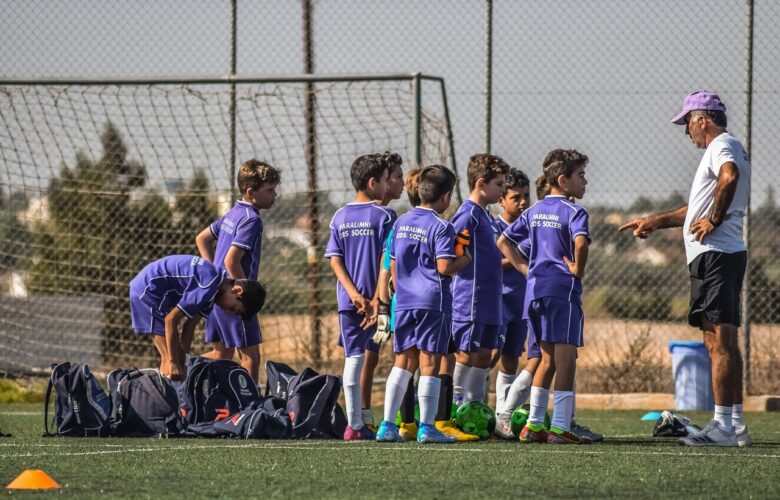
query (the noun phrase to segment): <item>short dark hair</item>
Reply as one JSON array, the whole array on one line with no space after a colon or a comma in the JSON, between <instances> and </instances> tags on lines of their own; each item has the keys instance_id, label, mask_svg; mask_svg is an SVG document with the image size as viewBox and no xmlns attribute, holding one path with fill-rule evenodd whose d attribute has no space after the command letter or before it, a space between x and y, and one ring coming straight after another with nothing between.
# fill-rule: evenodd
<instances>
[{"instance_id":1,"label":"short dark hair","mask_svg":"<svg viewBox=\"0 0 780 500\"><path fill-rule=\"evenodd\" d=\"M483 178L485 182L489 182L494 178L500 175L506 175L509 170L508 164L499 156L487 154L477 154L470 157L467 169L467 179L469 190L473 190L478 179Z\"/></svg>"},{"instance_id":2,"label":"short dark hair","mask_svg":"<svg viewBox=\"0 0 780 500\"><path fill-rule=\"evenodd\" d=\"M245 320L249 320L260 312L265 304L266 296L266 290L262 284L254 280L244 279L234 280L234 285L240 286L243 290L240 300L244 306L244 313L240 316Z\"/></svg>"},{"instance_id":3,"label":"short dark hair","mask_svg":"<svg viewBox=\"0 0 780 500\"><path fill-rule=\"evenodd\" d=\"M548 195L549 195L551 190L546 178L544 174L541 174L535 181L535 185L537 200L542 200Z\"/></svg>"},{"instance_id":4,"label":"short dark hair","mask_svg":"<svg viewBox=\"0 0 780 500\"><path fill-rule=\"evenodd\" d=\"M421 201L418 190L419 186L419 178L422 168L416 168L407 173L405 178L404 185L408 199L413 208L420 205Z\"/></svg>"},{"instance_id":5,"label":"short dark hair","mask_svg":"<svg viewBox=\"0 0 780 500\"><path fill-rule=\"evenodd\" d=\"M715 125L723 128L727 127L727 117L725 111L715 110L695 110L691 112L690 116L693 116L695 114L698 116L704 116L710 119Z\"/></svg>"},{"instance_id":6,"label":"short dark hair","mask_svg":"<svg viewBox=\"0 0 780 500\"><path fill-rule=\"evenodd\" d=\"M566 152L566 150L562 149L554 149L547 153L543 161L542 167L543 169L555 161L559 161L563 160Z\"/></svg>"},{"instance_id":7,"label":"short dark hair","mask_svg":"<svg viewBox=\"0 0 780 500\"><path fill-rule=\"evenodd\" d=\"M256 190L264 184L269 184L278 185L281 180L281 174L279 170L267 163L256 159L250 159L240 165L237 176L237 183L239 191L243 195L247 189Z\"/></svg>"},{"instance_id":8,"label":"short dark hair","mask_svg":"<svg viewBox=\"0 0 780 500\"><path fill-rule=\"evenodd\" d=\"M456 183L456 178L453 172L441 165L431 165L423 168L418 177L418 195L421 201L427 203L433 203L440 199L445 195L453 191Z\"/></svg>"},{"instance_id":9,"label":"short dark hair","mask_svg":"<svg viewBox=\"0 0 780 500\"><path fill-rule=\"evenodd\" d=\"M402 157L397 153L393 153L386 150L382 155L384 160L387 164L388 174L393 171L397 168L401 166L403 162Z\"/></svg>"},{"instance_id":10,"label":"short dark hair","mask_svg":"<svg viewBox=\"0 0 780 500\"><path fill-rule=\"evenodd\" d=\"M350 173L352 184L356 191L362 191L366 189L370 179L380 180L384 172L388 170L388 163L382 154L368 154L360 156L353 162Z\"/></svg>"},{"instance_id":11,"label":"short dark hair","mask_svg":"<svg viewBox=\"0 0 780 500\"><path fill-rule=\"evenodd\" d=\"M529 179L526 174L518 169L510 168L506 176L506 180L502 192L502 196L506 196L508 189L517 190L523 188L528 187L530 183Z\"/></svg>"},{"instance_id":12,"label":"short dark hair","mask_svg":"<svg viewBox=\"0 0 780 500\"><path fill-rule=\"evenodd\" d=\"M573 149L571 150L560 150L556 157L557 159L544 167L544 174L550 187L558 187L558 178L561 174L568 178L578 167L586 165L589 160L587 156ZM551 151L548 156L553 153Z\"/></svg>"}]
</instances>

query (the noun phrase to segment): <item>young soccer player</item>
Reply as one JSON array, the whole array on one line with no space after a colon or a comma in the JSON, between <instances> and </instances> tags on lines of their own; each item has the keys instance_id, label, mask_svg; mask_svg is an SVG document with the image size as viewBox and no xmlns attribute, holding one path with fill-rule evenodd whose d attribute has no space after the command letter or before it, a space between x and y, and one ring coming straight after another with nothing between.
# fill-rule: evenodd
<instances>
[{"instance_id":1,"label":"young soccer player","mask_svg":"<svg viewBox=\"0 0 780 500\"><path fill-rule=\"evenodd\" d=\"M280 171L267 163L252 159L241 164L237 176L237 183L241 197L229 211L199 233L195 239L201 257L213 263L217 268L226 270L230 278L257 280L259 273L263 227L260 210L271 208L277 195L276 189L280 182ZM232 359L237 349L241 363L256 383L259 379L260 350L258 345L263 341L257 315L247 320L227 313L217 306L206 320L205 341L213 344L213 350L203 356L214 359Z\"/></svg>"},{"instance_id":2,"label":"young soccer player","mask_svg":"<svg viewBox=\"0 0 780 500\"><path fill-rule=\"evenodd\" d=\"M395 319L395 290L390 279L391 273L391 261L392 244L394 231L391 230L386 241L385 249L383 255L377 292L380 300L377 329L373 339L378 344L388 341L394 331ZM413 441L417 439L418 428L415 418L415 390L414 379L411 377L400 408L401 422L399 430L400 436L406 441ZM422 169L418 168L409 172L406 176L404 184L408 199L412 208L418 207L421 203L418 192L419 175Z\"/></svg>"},{"instance_id":3,"label":"young soccer player","mask_svg":"<svg viewBox=\"0 0 780 500\"><path fill-rule=\"evenodd\" d=\"M377 441L403 441L393 420L400 406L414 371L420 369L419 391L420 419L417 441L421 443L448 443L456 441L441 433L434 425L440 393L438 373L441 356L447 352L450 334L452 303L450 287L451 277L470 262L468 254L456 258L454 246L455 232L452 224L438 217L449 206L456 179L453 173L444 167L435 165L423 168L419 176L418 191L421 202L420 206L401 216L395 225L391 257L394 263L394 281L396 288L396 316L394 350L397 354L394 365L388 377L385 398L384 418L377 433Z\"/></svg>"},{"instance_id":4,"label":"young soccer player","mask_svg":"<svg viewBox=\"0 0 780 500\"><path fill-rule=\"evenodd\" d=\"M372 432L376 431L371 405L374 374L379 360L380 341L372 339L368 343L365 350L365 360L361 375L361 391L362 409L361 411L363 422ZM386 152L381 155L387 165L388 175L387 188L384 198L378 201L396 216L394 210L388 207L389 203L400 198L404 188L404 181L401 156L396 153ZM377 315L378 321L389 318L389 293L381 293L383 288L387 291L387 282L389 278L389 268L385 271L383 264L380 268L375 298L378 304ZM386 242L381 261L389 260L388 244ZM385 241L391 241L392 235L392 230ZM388 326L386 322L376 328ZM383 312L388 314L380 317ZM380 285L384 282L384 286Z\"/></svg>"},{"instance_id":5,"label":"young soccer player","mask_svg":"<svg viewBox=\"0 0 780 500\"><path fill-rule=\"evenodd\" d=\"M355 200L338 210L330 222L330 236L325 253L338 280L337 291L340 330L339 345L344 348L345 362L343 374L343 383L348 423L343 440L357 440L374 439L374 433L363 425L361 409L361 394L360 377L365 358L365 350L370 345L376 326L371 324L376 321L374 299L378 278L379 264L384 242L395 221L395 212L375 201L384 199L387 190L388 168L382 155L371 154L358 157L352 165L350 174L356 193Z\"/></svg>"},{"instance_id":6,"label":"young soccer player","mask_svg":"<svg viewBox=\"0 0 780 500\"><path fill-rule=\"evenodd\" d=\"M189 353L196 325L201 316L207 316L217 304L225 313L238 316L247 321L259 312L265 301L266 291L257 281L229 279L224 270L219 269L201 257L188 255L173 255L150 263L130 282L130 305L133 331L140 334L150 334L161 357L160 371L174 381L185 380L185 354Z\"/></svg>"},{"instance_id":7,"label":"young soccer player","mask_svg":"<svg viewBox=\"0 0 780 500\"><path fill-rule=\"evenodd\" d=\"M504 255L519 270L526 264L516 246L528 238L530 245L525 308L523 315L542 350L542 359L534 377L530 400L531 408L528 422L521 432L520 440L524 442L538 442L584 444L593 443L588 437L580 437L570 431L574 398L573 388L578 347L583 345L583 316L581 306L581 279L584 275L590 240L588 226L588 213L584 208L568 200L572 196L578 199L583 197L587 183L584 172L589 158L575 150L564 151L562 160L551 162L543 171L552 191L548 196L524 212L499 238L498 245ZM553 375L555 379L554 411L550 432L545 431L544 421Z\"/></svg>"},{"instance_id":8,"label":"young soccer player","mask_svg":"<svg viewBox=\"0 0 780 500\"><path fill-rule=\"evenodd\" d=\"M503 322L502 307L502 276L501 253L496 246L499 230L487 209L488 205L498 202L510 167L500 157L487 154L478 154L471 157L467 169L467 179L470 192L469 199L462 204L451 221L457 233L468 232L470 239L468 246L472 259L468 265L454 277L452 286L453 292L453 335L458 351L453 378L453 392L456 399L462 399L464 403L471 401L484 401L486 394L486 380L491 360L491 351L498 346L498 333Z\"/></svg>"},{"instance_id":9,"label":"young soccer player","mask_svg":"<svg viewBox=\"0 0 780 500\"><path fill-rule=\"evenodd\" d=\"M510 420L502 421L505 400L512 384L517 377L516 373L519 365L519 358L523 351L527 335L526 321L522 319L522 310L524 301L526 281L525 276L515 269L507 259L502 259L503 275L502 297L503 303L503 323L499 336L500 353L498 363L498 372L496 378L496 411L497 417L496 434L504 438L512 438ZM504 230L518 218L530 205L530 192L529 179L522 171L511 168L507 176L503 192L499 200L503 213L495 217L495 221L500 231ZM520 374L530 380L531 374L525 370ZM529 360L529 364L534 362Z\"/></svg>"}]
</instances>

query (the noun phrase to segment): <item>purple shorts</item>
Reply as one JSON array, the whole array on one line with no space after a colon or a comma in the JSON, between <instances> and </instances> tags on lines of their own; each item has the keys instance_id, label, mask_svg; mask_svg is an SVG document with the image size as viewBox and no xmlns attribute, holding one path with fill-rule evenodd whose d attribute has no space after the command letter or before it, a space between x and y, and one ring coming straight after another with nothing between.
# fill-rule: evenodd
<instances>
[{"instance_id":1,"label":"purple shorts","mask_svg":"<svg viewBox=\"0 0 780 500\"><path fill-rule=\"evenodd\" d=\"M462 352L476 352L481 348L491 349L498 348L499 344L499 330L502 328L498 325L489 325L484 323L467 321L452 321L452 333L458 350Z\"/></svg>"},{"instance_id":2,"label":"purple shorts","mask_svg":"<svg viewBox=\"0 0 780 500\"><path fill-rule=\"evenodd\" d=\"M212 311L206 319L205 334L205 340L207 343L222 342L226 347L231 348L233 347L242 348L258 345L262 342L262 336L257 315L250 320L244 320L238 315L225 313L219 306L215 304Z\"/></svg>"},{"instance_id":3,"label":"purple shorts","mask_svg":"<svg viewBox=\"0 0 780 500\"><path fill-rule=\"evenodd\" d=\"M162 336L165 334L165 314L158 308L146 303L136 295L131 295L130 299L131 319L132 328L135 332L141 334L152 334Z\"/></svg>"},{"instance_id":4,"label":"purple shorts","mask_svg":"<svg viewBox=\"0 0 780 500\"><path fill-rule=\"evenodd\" d=\"M376 324L365 331L359 326L365 317L353 311L339 311L339 323L340 333L338 345L344 348L345 356L355 356L364 354L366 350L370 350L374 352L379 352L379 345L373 342L372 338L376 330Z\"/></svg>"},{"instance_id":5,"label":"purple shorts","mask_svg":"<svg viewBox=\"0 0 780 500\"><path fill-rule=\"evenodd\" d=\"M447 355L451 331L451 314L433 310L404 310L395 312L394 352L399 353L414 347L422 351Z\"/></svg>"},{"instance_id":6,"label":"purple shorts","mask_svg":"<svg viewBox=\"0 0 780 500\"><path fill-rule=\"evenodd\" d=\"M527 359L541 358L541 351L532 330L528 327L527 342ZM526 321L526 325L528 325L527 319L523 321Z\"/></svg>"},{"instance_id":7,"label":"purple shorts","mask_svg":"<svg viewBox=\"0 0 780 500\"><path fill-rule=\"evenodd\" d=\"M528 330L526 320L522 319L522 311L515 311L511 305L507 303L506 296L504 296L503 311L504 324L502 325L498 335L498 347L503 355L514 357L519 357L523 352Z\"/></svg>"},{"instance_id":8,"label":"purple shorts","mask_svg":"<svg viewBox=\"0 0 780 500\"><path fill-rule=\"evenodd\" d=\"M538 343L545 342L553 344L569 344L579 347L583 345L584 316L580 305L555 297L544 297L528 303L528 319L529 331L533 332Z\"/></svg>"}]
</instances>

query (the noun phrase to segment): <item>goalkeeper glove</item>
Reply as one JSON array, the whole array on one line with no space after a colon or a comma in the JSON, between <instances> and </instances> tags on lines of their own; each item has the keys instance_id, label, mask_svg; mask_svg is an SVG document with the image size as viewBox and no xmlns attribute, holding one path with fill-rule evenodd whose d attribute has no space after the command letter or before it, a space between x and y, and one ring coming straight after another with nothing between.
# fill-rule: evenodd
<instances>
[{"instance_id":1,"label":"goalkeeper glove","mask_svg":"<svg viewBox=\"0 0 780 500\"><path fill-rule=\"evenodd\" d=\"M466 250L470 244L471 239L469 231L466 228L457 234L455 240L455 253L457 257L463 256L466 252Z\"/></svg>"},{"instance_id":2,"label":"goalkeeper glove","mask_svg":"<svg viewBox=\"0 0 780 500\"><path fill-rule=\"evenodd\" d=\"M392 334L390 330L390 305L379 300L377 322L377 329L372 339L375 343L380 344L389 340Z\"/></svg>"}]
</instances>

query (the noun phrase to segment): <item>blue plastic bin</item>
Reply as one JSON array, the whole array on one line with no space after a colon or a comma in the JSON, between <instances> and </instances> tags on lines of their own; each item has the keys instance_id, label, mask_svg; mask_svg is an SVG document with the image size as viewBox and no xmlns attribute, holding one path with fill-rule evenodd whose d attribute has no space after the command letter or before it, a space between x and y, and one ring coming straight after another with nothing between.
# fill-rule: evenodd
<instances>
[{"instance_id":1,"label":"blue plastic bin","mask_svg":"<svg viewBox=\"0 0 780 500\"><path fill-rule=\"evenodd\" d=\"M669 341L669 349L671 353L675 388L675 404L676 410L712 410L714 406L714 399L711 376L711 363L704 343L700 341Z\"/></svg>"}]
</instances>

